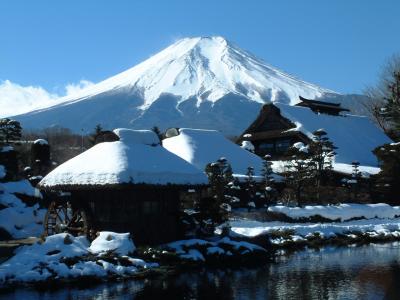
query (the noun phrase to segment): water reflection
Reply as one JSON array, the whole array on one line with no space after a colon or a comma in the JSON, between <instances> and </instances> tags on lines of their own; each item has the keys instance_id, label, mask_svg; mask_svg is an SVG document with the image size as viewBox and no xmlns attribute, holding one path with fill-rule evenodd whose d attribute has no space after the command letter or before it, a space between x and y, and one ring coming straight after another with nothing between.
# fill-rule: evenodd
<instances>
[{"instance_id":1,"label":"water reflection","mask_svg":"<svg viewBox=\"0 0 400 300\"><path fill-rule=\"evenodd\" d=\"M253 268L247 268L219 270L202 269L176 275L172 277L104 284L84 289L71 288L60 290L42 292L25 289L20 289L12 293L0 295L8 299L182 299L400 299L400 243L395 243L357 247L333 248L328 247L318 250L307 250L277 257L276 262Z\"/></svg>"}]
</instances>

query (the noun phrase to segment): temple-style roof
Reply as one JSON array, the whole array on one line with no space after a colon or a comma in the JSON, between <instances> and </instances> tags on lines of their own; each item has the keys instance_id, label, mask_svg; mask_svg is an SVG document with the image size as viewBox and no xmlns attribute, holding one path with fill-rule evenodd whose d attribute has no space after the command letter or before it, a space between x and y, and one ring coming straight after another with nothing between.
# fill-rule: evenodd
<instances>
[{"instance_id":1,"label":"temple-style roof","mask_svg":"<svg viewBox=\"0 0 400 300\"><path fill-rule=\"evenodd\" d=\"M334 115L339 115L340 112L346 111L350 111L351 110L341 107L341 103L336 103L320 101L307 99L301 96L299 96L301 102L297 103L296 106L308 107L309 108L313 111L317 113L322 113Z\"/></svg>"}]
</instances>

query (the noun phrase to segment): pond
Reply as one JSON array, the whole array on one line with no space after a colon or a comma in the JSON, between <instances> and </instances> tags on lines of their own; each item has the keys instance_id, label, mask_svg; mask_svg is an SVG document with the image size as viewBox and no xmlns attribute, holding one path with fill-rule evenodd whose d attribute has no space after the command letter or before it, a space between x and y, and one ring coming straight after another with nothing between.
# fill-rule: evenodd
<instances>
[{"instance_id":1,"label":"pond","mask_svg":"<svg viewBox=\"0 0 400 300\"><path fill-rule=\"evenodd\" d=\"M242 268L212 269L208 268L198 269L164 278L158 278L101 284L87 288L67 288L55 290L41 291L23 288L4 294L0 294L0 299L176 299L400 299L400 243L377 244L355 247L327 247L317 250L310 249L296 252L290 254L280 253L273 262L256 267Z\"/></svg>"}]
</instances>

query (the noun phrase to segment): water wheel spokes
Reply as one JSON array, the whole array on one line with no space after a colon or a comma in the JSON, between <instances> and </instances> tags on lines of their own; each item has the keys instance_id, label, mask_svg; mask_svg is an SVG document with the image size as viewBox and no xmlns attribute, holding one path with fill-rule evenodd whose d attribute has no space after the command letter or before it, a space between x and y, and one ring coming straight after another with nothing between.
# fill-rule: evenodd
<instances>
[{"instance_id":1,"label":"water wheel spokes","mask_svg":"<svg viewBox=\"0 0 400 300\"><path fill-rule=\"evenodd\" d=\"M46 214L44 223L45 235L47 236L65 232L76 236L89 234L89 224L88 220L87 215L83 209L79 208L74 208L70 202L66 202L58 203L53 200L50 205Z\"/></svg>"}]
</instances>

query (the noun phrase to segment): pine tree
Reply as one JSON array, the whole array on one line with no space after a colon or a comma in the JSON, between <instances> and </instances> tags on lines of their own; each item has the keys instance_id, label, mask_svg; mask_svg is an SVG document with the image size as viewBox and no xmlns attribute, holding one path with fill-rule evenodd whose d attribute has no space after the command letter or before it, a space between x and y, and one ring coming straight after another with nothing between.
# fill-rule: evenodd
<instances>
[{"instance_id":1,"label":"pine tree","mask_svg":"<svg viewBox=\"0 0 400 300\"><path fill-rule=\"evenodd\" d=\"M315 169L315 164L310 161L310 155L307 148L301 142L302 146L298 143L288 149L287 153L291 158L287 165L287 171L285 172L287 185L290 188L294 191L294 196L299 206L302 206L304 201L303 196L304 191L306 187L311 185L313 181L314 177Z\"/></svg>"},{"instance_id":2,"label":"pine tree","mask_svg":"<svg viewBox=\"0 0 400 300\"><path fill-rule=\"evenodd\" d=\"M21 135L22 129L20 124L18 121L9 119L10 118L3 118L5 119L0 119L0 141L6 144L7 144L11 141L17 141L21 139Z\"/></svg>"},{"instance_id":3,"label":"pine tree","mask_svg":"<svg viewBox=\"0 0 400 300\"><path fill-rule=\"evenodd\" d=\"M381 172L374 176L374 193L376 193L376 197L386 201L392 202L391 203L399 206L400 184L400 143L390 143L392 144L387 144L377 147L373 152L377 157L380 163Z\"/></svg>"},{"instance_id":4,"label":"pine tree","mask_svg":"<svg viewBox=\"0 0 400 300\"><path fill-rule=\"evenodd\" d=\"M256 183L254 179L254 168L252 167L248 167L247 169L245 183L246 199L243 199L247 202L246 204L249 212L251 208L255 208L256 204L255 203L257 199L256 198L257 190Z\"/></svg>"},{"instance_id":5,"label":"pine tree","mask_svg":"<svg viewBox=\"0 0 400 300\"><path fill-rule=\"evenodd\" d=\"M214 232L215 226L227 221L228 219L231 208L229 201L229 197L227 197L226 192L229 188L229 183L233 181L232 171L231 167L225 158L221 158L217 162L209 163L206 167L205 171L208 177L211 190L211 197L202 198L196 205L195 209L199 212L199 217L200 231L204 234L211 234Z\"/></svg>"},{"instance_id":6,"label":"pine tree","mask_svg":"<svg viewBox=\"0 0 400 300\"><path fill-rule=\"evenodd\" d=\"M353 199L357 199L359 192L360 187L360 183L362 176L362 175L359 169L360 163L357 161L353 161L352 164L352 170L351 179L347 181L349 188L352 191Z\"/></svg>"},{"instance_id":7,"label":"pine tree","mask_svg":"<svg viewBox=\"0 0 400 300\"><path fill-rule=\"evenodd\" d=\"M335 155L336 154L334 150L337 149L329 139L326 132L322 128L313 132L313 139L308 146L308 151L310 158L310 162L315 168L313 174L317 193L316 194L318 202L320 199L320 190L322 184L326 184L328 180L330 175L330 171L333 169L332 162Z\"/></svg>"},{"instance_id":8,"label":"pine tree","mask_svg":"<svg viewBox=\"0 0 400 300\"><path fill-rule=\"evenodd\" d=\"M94 132L90 135L89 140L89 141L91 145L95 145L96 144L96 140L100 135L102 133L103 129L101 125L102 124L97 124L94 129Z\"/></svg>"},{"instance_id":9,"label":"pine tree","mask_svg":"<svg viewBox=\"0 0 400 300\"><path fill-rule=\"evenodd\" d=\"M263 168L261 172L261 174L263 178L263 185L262 185L264 197L264 206L268 207L272 202L274 195L276 192L275 185L275 181L273 177L273 172L272 167L271 156L267 154L267 155L264 156L263 161Z\"/></svg>"}]
</instances>

